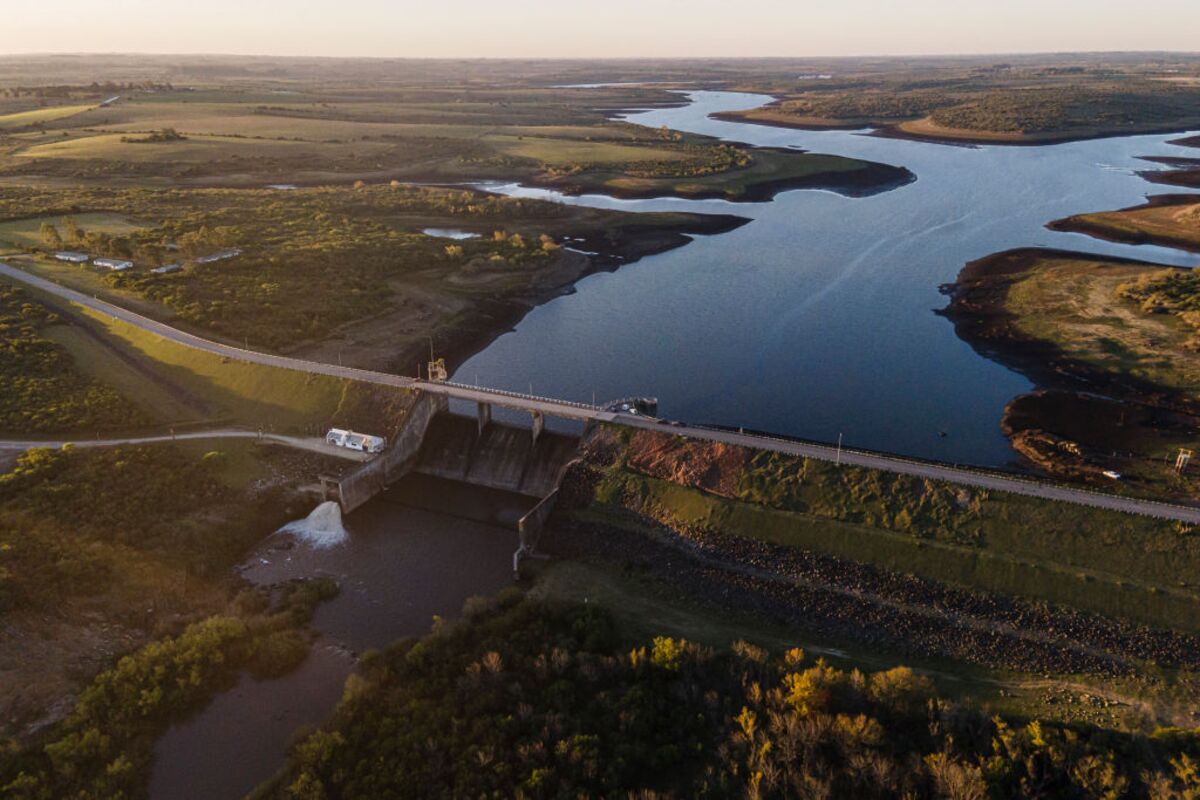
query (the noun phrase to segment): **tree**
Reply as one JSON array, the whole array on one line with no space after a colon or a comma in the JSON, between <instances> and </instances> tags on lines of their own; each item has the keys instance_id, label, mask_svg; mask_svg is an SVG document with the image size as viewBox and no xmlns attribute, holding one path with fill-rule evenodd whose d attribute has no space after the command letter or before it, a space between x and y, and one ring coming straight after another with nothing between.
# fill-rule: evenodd
<instances>
[{"instance_id":1,"label":"tree","mask_svg":"<svg viewBox=\"0 0 1200 800\"><path fill-rule=\"evenodd\" d=\"M50 248L57 249L62 246L63 241L56 227L52 224L48 222L43 222L40 227L40 235L43 242Z\"/></svg>"},{"instance_id":2,"label":"tree","mask_svg":"<svg viewBox=\"0 0 1200 800\"><path fill-rule=\"evenodd\" d=\"M78 243L83 236L83 232L73 217L68 216L61 221L65 229L67 242Z\"/></svg>"}]
</instances>

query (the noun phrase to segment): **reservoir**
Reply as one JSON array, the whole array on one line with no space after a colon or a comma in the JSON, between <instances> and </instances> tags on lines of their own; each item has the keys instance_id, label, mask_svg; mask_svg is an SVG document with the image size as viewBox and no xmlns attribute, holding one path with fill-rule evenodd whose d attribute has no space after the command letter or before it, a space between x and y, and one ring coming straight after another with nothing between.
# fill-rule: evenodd
<instances>
[{"instance_id":1,"label":"reservoir","mask_svg":"<svg viewBox=\"0 0 1200 800\"><path fill-rule=\"evenodd\" d=\"M1164 248L1122 245L1044 229L1046 222L1073 214L1138 205L1149 195L1182 191L1146 182L1135 171L1157 168L1138 155L1189 155L1189 149L1167 143L1185 134L1102 139L1047 146L957 146L870 136L866 132L793 130L709 119L713 112L752 108L770 101L769 96L695 91L687 106L630 114L627 120L653 127L665 126L755 145L799 148L904 166L918 177L911 185L857 199L822 190L789 191L764 204L675 199L619 200L601 196L564 197L554 192L515 185L488 185L493 191L607 208L730 212L752 218L751 224L577 283L575 292L533 309L519 324L457 369L455 380L586 402L637 395L657 396L661 416L693 423L714 423L831 442L842 434L847 445L960 463L1005 467L1016 457L998 427L1005 403L1032 387L1024 377L975 353L935 311L947 303L938 286L954 280L964 263L1012 247L1049 246L1192 266L1198 256Z\"/></svg>"},{"instance_id":2,"label":"reservoir","mask_svg":"<svg viewBox=\"0 0 1200 800\"><path fill-rule=\"evenodd\" d=\"M790 191L762 204L666 199L627 201L598 196L570 197L517 185L489 185L492 191L609 208L728 212L751 218L750 224L579 282L574 293L544 304L456 370L456 381L587 402L637 395L657 396L661 415L694 423L716 423L857 446L958 463L1005 466L1015 457L998 427L1004 404L1032 387L1024 377L975 353L936 312L947 303L939 288L971 260L1014 247L1047 246L1196 266L1198 257L1165 248L1125 246L1044 229L1045 222L1074 214L1140 204L1147 195L1180 191L1147 183L1135 171L1154 168L1137 156L1188 154L1168 142L1182 135L1117 138L1038 147L964 147L891 139L846 131L802 131L712 120L709 113L760 106L770 97L697 91L686 106L628 115L631 122L709 134L733 141L845 155L907 167L918 180L893 190L858 199L820 190ZM528 507L529 499L465 489L410 478L346 518L346 541L325 549L268 538L242 568L248 581L269 584L294 578L329 576L340 582L341 594L318 608L312 625L321 635L301 668L277 680L255 681L246 676L192 718L175 725L157 742L150 798L239 798L276 772L296 731L326 721L360 652L428 631L434 616L454 617L471 595L491 595L510 583L515 521ZM425 232L453 239L471 234L445 229Z\"/></svg>"}]
</instances>

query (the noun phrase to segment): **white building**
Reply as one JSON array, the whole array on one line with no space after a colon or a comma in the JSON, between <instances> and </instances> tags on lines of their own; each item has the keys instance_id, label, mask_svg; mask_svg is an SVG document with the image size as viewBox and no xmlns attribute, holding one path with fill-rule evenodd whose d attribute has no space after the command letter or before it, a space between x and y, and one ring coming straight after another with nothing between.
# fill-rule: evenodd
<instances>
[{"instance_id":1,"label":"white building","mask_svg":"<svg viewBox=\"0 0 1200 800\"><path fill-rule=\"evenodd\" d=\"M87 263L90 259L89 255L85 253L70 251L61 251L54 254L54 258L60 261L72 263Z\"/></svg>"},{"instance_id":2,"label":"white building","mask_svg":"<svg viewBox=\"0 0 1200 800\"><path fill-rule=\"evenodd\" d=\"M154 268L149 271L153 274L168 274L181 271L183 268L181 263L170 263Z\"/></svg>"},{"instance_id":3,"label":"white building","mask_svg":"<svg viewBox=\"0 0 1200 800\"><path fill-rule=\"evenodd\" d=\"M108 269L115 272L125 271L133 268L134 265L132 261L108 258L97 258L92 262L97 266Z\"/></svg>"},{"instance_id":4,"label":"white building","mask_svg":"<svg viewBox=\"0 0 1200 800\"><path fill-rule=\"evenodd\" d=\"M381 437L358 433L349 430L333 428L329 430L325 438L327 443L340 447L372 454L382 452L386 446L386 440Z\"/></svg>"}]
</instances>

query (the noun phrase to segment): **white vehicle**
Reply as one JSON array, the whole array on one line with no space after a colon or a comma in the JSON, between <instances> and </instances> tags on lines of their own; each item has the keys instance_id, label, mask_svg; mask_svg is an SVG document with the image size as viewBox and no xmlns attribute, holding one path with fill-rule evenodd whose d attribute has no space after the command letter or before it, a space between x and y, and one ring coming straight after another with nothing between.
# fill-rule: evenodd
<instances>
[{"instance_id":1,"label":"white vehicle","mask_svg":"<svg viewBox=\"0 0 1200 800\"><path fill-rule=\"evenodd\" d=\"M1113 480L1120 480L1122 477L1121 473L1113 470L1105 470L1102 474L1106 477Z\"/></svg>"},{"instance_id":2,"label":"white vehicle","mask_svg":"<svg viewBox=\"0 0 1200 800\"><path fill-rule=\"evenodd\" d=\"M328 431L325 438L326 442L332 445L352 450L374 454L382 452L386 446L386 439L376 436L354 432L349 430L333 428Z\"/></svg>"}]
</instances>

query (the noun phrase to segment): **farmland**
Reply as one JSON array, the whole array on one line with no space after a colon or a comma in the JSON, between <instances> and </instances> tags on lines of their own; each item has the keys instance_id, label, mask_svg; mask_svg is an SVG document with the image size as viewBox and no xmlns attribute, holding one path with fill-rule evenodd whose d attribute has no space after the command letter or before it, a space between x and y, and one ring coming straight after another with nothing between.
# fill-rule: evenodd
<instances>
[{"instance_id":1,"label":"farmland","mask_svg":"<svg viewBox=\"0 0 1200 800\"><path fill-rule=\"evenodd\" d=\"M12 115L8 137L0 142L0 176L37 176L90 181L123 179L193 185L307 184L399 179L423 181L515 180L577 192L604 192L628 196L707 196L741 200L767 199L782 188L809 185L861 192L882 190L909 179L904 170L845 158L726 145L708 137L638 128L611 119L612 111L629 107L678 103L678 97L658 89L597 89L462 87L431 88L387 82L372 91L327 82L295 89L253 89L236 86L134 88L109 105L53 105Z\"/></svg>"}]
</instances>

